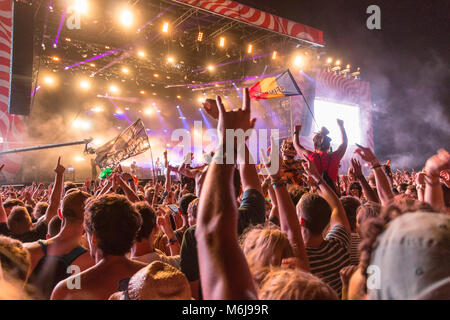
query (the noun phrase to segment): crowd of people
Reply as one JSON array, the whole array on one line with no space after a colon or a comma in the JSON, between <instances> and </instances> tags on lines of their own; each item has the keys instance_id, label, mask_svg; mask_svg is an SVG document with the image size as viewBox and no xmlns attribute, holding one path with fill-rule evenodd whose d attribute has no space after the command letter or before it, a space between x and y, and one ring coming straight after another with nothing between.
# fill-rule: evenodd
<instances>
[{"instance_id":1,"label":"crowd of people","mask_svg":"<svg viewBox=\"0 0 450 320\"><path fill-rule=\"evenodd\" d=\"M237 160L238 141L227 141L226 129L248 130L254 127L256 119L251 119L250 99L246 88L241 109L227 112L220 97L204 109L216 120L220 138L218 148L207 164L193 168L184 163L179 166L172 166L166 152L164 156L165 177L160 181L140 181L117 166L105 180L89 180L82 186L64 180L65 169L59 157L55 169L55 181L48 186L36 183L22 187L2 186L0 197L0 299L106 300L195 300L252 299L275 300L449 299L450 293L450 153L442 148L427 160L421 171L391 170L389 165L382 164L371 149L358 145L347 174L339 174L339 163L347 151L347 139L343 121L338 120L343 142L335 152L329 152L330 140L325 127L313 137L314 150L308 150L299 143L300 126L296 126L292 138L283 141L281 151L274 147L268 150L267 160L278 156L280 165L274 170L262 170L271 166L268 161L262 166L253 165L246 144L243 158L233 164L224 160L231 153ZM370 175L364 176L365 168L370 169Z\"/></svg>"}]
</instances>

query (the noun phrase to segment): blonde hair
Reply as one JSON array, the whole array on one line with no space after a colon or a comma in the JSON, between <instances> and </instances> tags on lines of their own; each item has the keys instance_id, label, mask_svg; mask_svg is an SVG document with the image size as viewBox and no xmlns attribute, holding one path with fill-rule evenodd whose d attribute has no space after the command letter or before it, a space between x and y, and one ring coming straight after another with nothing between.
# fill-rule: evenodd
<instances>
[{"instance_id":1,"label":"blonde hair","mask_svg":"<svg viewBox=\"0 0 450 320\"><path fill-rule=\"evenodd\" d=\"M259 226L251 228L242 236L241 241L242 249L247 259L250 270L255 270L262 267L275 266L281 266L281 263L284 258L293 257L293 250L285 233L282 232L280 228L272 224L268 224L265 226Z\"/></svg>"},{"instance_id":2,"label":"blonde hair","mask_svg":"<svg viewBox=\"0 0 450 320\"><path fill-rule=\"evenodd\" d=\"M262 282L259 292L259 299L264 300L337 300L338 297L335 291L328 285L318 278L309 273L304 272L298 269L292 269L278 268L268 273Z\"/></svg>"}]
</instances>

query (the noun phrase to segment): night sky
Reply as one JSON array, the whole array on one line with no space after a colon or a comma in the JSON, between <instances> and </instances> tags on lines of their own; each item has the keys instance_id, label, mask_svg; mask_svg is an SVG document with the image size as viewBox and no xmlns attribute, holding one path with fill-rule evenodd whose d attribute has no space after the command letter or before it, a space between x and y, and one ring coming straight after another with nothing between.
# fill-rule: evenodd
<instances>
[{"instance_id":1,"label":"night sky","mask_svg":"<svg viewBox=\"0 0 450 320\"><path fill-rule=\"evenodd\" d=\"M406 166L420 168L429 157L440 147L450 148L450 47L449 43L450 27L449 17L450 1L387 0L383 1L349 0L298 0L294 1L286 0L275 1L271 0L241 1L240 2L322 30L325 38L327 56L340 58L343 63L361 67L362 79L370 82L372 87L372 98L375 105L374 120L375 150L380 160L391 159L394 167ZM374 4L381 8L381 30L368 30L365 22L369 16L366 12L367 7Z\"/></svg>"}]
</instances>

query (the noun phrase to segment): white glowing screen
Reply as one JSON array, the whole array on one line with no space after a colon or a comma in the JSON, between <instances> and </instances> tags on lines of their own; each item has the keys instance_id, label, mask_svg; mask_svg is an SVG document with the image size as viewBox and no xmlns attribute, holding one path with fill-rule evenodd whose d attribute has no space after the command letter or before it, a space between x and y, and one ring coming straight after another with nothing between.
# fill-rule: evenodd
<instances>
[{"instance_id":1,"label":"white glowing screen","mask_svg":"<svg viewBox=\"0 0 450 320\"><path fill-rule=\"evenodd\" d=\"M344 127L346 131L349 145L357 143L361 144L360 114L360 110L359 106L336 103L319 99L315 99L314 104L315 116L318 126L314 124L315 128L314 132L319 131L322 126L326 127L330 132L329 135L332 139L331 143L334 147L342 143L340 130L336 119L340 119L344 121Z\"/></svg>"}]
</instances>

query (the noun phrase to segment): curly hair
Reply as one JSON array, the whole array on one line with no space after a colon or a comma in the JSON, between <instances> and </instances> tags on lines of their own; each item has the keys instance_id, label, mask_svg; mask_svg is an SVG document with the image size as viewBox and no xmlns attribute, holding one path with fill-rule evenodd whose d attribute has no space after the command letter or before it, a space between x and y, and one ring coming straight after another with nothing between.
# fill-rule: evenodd
<instances>
[{"instance_id":1,"label":"curly hair","mask_svg":"<svg viewBox=\"0 0 450 320\"><path fill-rule=\"evenodd\" d=\"M88 201L85 210L85 220L84 218L85 230L90 234L95 234L97 241L97 246L101 251L103 255L122 256L129 252L135 240L137 234L142 223L140 215L136 211L131 202L125 197L121 195L104 195L96 199L92 198Z\"/></svg>"},{"instance_id":2,"label":"curly hair","mask_svg":"<svg viewBox=\"0 0 450 320\"><path fill-rule=\"evenodd\" d=\"M298 269L282 268L277 268L268 273L262 282L261 288L259 291L259 298L262 300L338 300L338 297L336 293L331 287L315 276L309 273L304 272Z\"/></svg>"},{"instance_id":3,"label":"curly hair","mask_svg":"<svg viewBox=\"0 0 450 320\"><path fill-rule=\"evenodd\" d=\"M8 279L16 279L24 281L26 280L29 269L31 265L31 260L29 252L25 249L20 241L7 237L0 235L0 257L1 267L4 274Z\"/></svg>"},{"instance_id":4,"label":"curly hair","mask_svg":"<svg viewBox=\"0 0 450 320\"><path fill-rule=\"evenodd\" d=\"M376 247L376 241L378 237L386 228L389 222L402 215L418 211L431 212L436 212L429 204L409 198L404 198L395 201L391 204L383 208L379 216L375 218L369 218L362 223L361 230L362 239L359 246L360 254L360 268L361 274L365 277L367 277L367 269L370 264L372 254ZM367 287L363 288L367 293Z\"/></svg>"}]
</instances>

